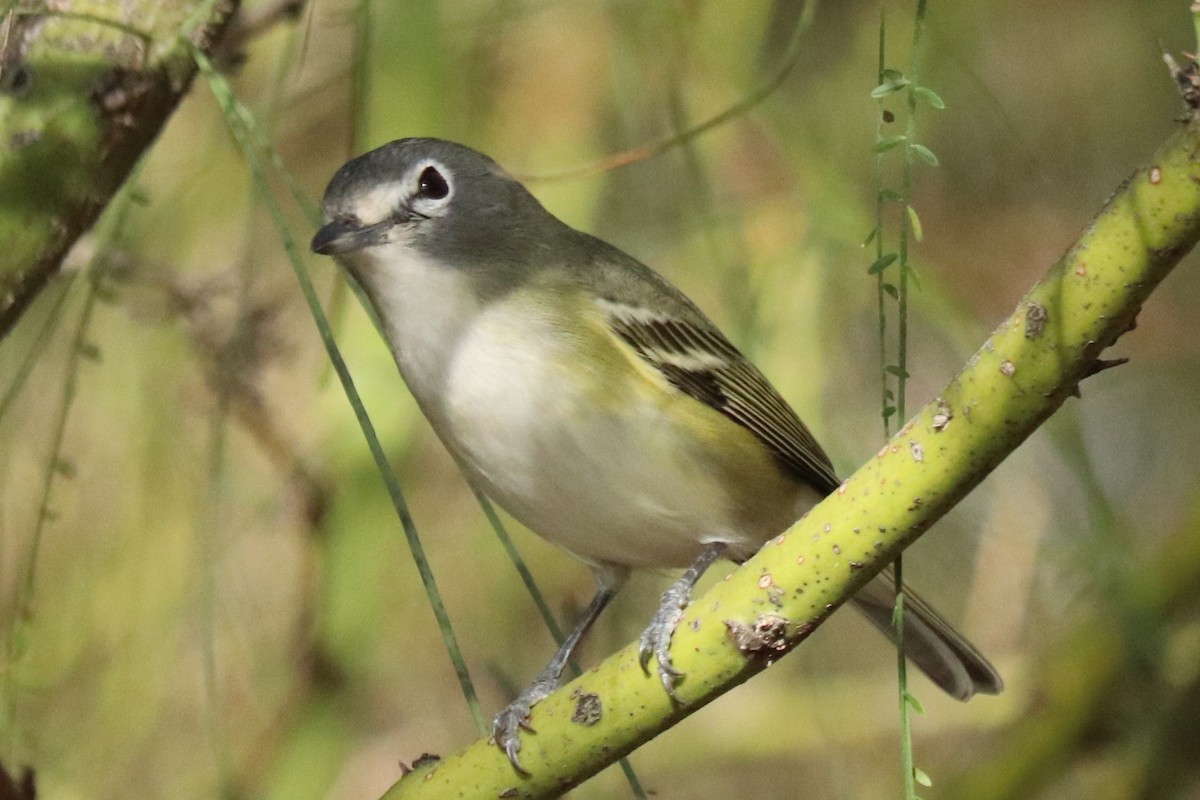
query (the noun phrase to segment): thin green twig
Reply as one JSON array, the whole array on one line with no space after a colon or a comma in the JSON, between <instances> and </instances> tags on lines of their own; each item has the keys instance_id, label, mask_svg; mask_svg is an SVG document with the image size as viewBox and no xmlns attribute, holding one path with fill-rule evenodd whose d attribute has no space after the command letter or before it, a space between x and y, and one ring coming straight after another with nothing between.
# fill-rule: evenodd
<instances>
[{"instance_id":1,"label":"thin green twig","mask_svg":"<svg viewBox=\"0 0 1200 800\"><path fill-rule=\"evenodd\" d=\"M909 83L906 90L907 122L905 138L902 146L903 160L902 204L904 213L900 221L898 256L898 283L896 404L898 419L907 419L906 400L908 374L907 363L908 302L910 280L909 246L916 218L912 205L912 178L916 137L916 104L920 55L927 0L917 0L909 72ZM897 651L898 698L901 730L901 752L906 800L917 800L916 788L917 772L913 748L911 722L912 701L907 687L907 663L904 646L904 597L902 577L902 558L898 557L895 562L896 607L894 617Z\"/></svg>"},{"instance_id":2,"label":"thin green twig","mask_svg":"<svg viewBox=\"0 0 1200 800\"><path fill-rule=\"evenodd\" d=\"M909 72L905 75L885 67L886 26L882 8L879 32L877 85L872 94L879 102L875 149L876 165L875 227L871 235L875 240L875 260L869 271L876 275L881 377L881 411L885 436L890 436L892 418L907 419L906 400L908 376L907 353L909 280L913 275L909 254L912 241L921 239L919 218L911 202L914 163L918 157L930 164L936 164L936 156L916 142L916 111L918 95L939 109L943 102L931 91L921 87L917 81L927 0L917 0ZM906 800L917 800L916 783L928 784L927 775L915 768L910 713L920 706L908 691L904 622L903 562L898 556L894 565L896 599L893 614L893 626L897 649L897 667L902 765ZM907 118L904 134L885 135L885 125L894 119L884 105L885 97L904 91ZM889 254L885 245L884 212L887 201L896 201L901 209L897 251ZM898 146L902 157L901 189L897 194L884 186L884 153ZM896 343L895 364L889 363L887 301L888 295L896 299ZM887 274L894 263L897 276L895 284L888 282Z\"/></svg>"},{"instance_id":3,"label":"thin green twig","mask_svg":"<svg viewBox=\"0 0 1200 800\"><path fill-rule=\"evenodd\" d=\"M487 725L449 618L404 497L336 343L295 240L289 233L282 210L268 189L265 169L252 130L247 130L248 113L236 98L224 77L218 73L203 52L193 46L192 53L225 115L231 131L253 176L260 198L271 214L328 356L332 363L357 419L398 516L443 639L471 714L480 733L486 733Z\"/></svg>"},{"instance_id":4,"label":"thin green twig","mask_svg":"<svg viewBox=\"0 0 1200 800\"><path fill-rule=\"evenodd\" d=\"M891 402L893 395L889 387L887 335L887 292L884 223L885 195L884 160L886 156L885 151L877 150L875 160L875 226L873 232L876 253L877 305L880 370L881 410L884 438L890 438L891 430L890 419L896 411ZM885 55L886 29L885 12L881 7L879 25L877 85L884 85L886 68ZM890 112L884 108L884 101L882 97L877 100L876 143L884 141Z\"/></svg>"}]
</instances>

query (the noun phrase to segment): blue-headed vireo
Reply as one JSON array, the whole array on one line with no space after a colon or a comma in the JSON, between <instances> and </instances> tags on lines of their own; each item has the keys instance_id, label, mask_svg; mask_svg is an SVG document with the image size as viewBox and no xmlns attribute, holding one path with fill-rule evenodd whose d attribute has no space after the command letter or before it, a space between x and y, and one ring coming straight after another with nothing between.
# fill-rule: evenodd
<instances>
[{"instance_id":1,"label":"blue-headed vireo","mask_svg":"<svg viewBox=\"0 0 1200 800\"><path fill-rule=\"evenodd\" d=\"M348 162L332 179L323 198L327 223L313 238L312 250L336 257L360 285L373 307L404 380L438 436L482 489L529 529L568 551L591 568L599 588L582 619L541 675L493 722L495 740L518 768L519 734L534 705L557 687L572 649L635 568L688 568L667 592L639 642L643 668L653 656L666 691L680 678L668 652L673 632L698 578L719 556L741 563L839 485L829 459L787 403L764 377L687 297L651 269L608 243L565 225L491 159L467 147L438 139L397 140ZM906 601L906 653L934 682L957 699L1001 691L1002 681L987 660L928 605L909 591ZM884 573L859 591L853 602L884 633L892 632L893 581Z\"/></svg>"}]
</instances>

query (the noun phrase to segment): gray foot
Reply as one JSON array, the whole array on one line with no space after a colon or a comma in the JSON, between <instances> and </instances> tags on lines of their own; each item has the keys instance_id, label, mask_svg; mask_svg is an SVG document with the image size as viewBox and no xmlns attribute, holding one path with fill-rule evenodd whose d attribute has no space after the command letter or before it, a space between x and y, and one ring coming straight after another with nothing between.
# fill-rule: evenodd
<instances>
[{"instance_id":1,"label":"gray foot","mask_svg":"<svg viewBox=\"0 0 1200 800\"><path fill-rule=\"evenodd\" d=\"M520 735L521 730L534 731L528 724L533 705L551 694L557 686L557 678L548 683L543 677L529 686L506 708L496 715L493 721L492 737L497 746L504 752L513 766L522 773L528 774L519 761L518 755L521 748Z\"/></svg>"},{"instance_id":2,"label":"gray foot","mask_svg":"<svg viewBox=\"0 0 1200 800\"><path fill-rule=\"evenodd\" d=\"M674 630L683 615L683 611L689 603L692 586L681 580L664 592L660 604L649 625L642 634L639 641L639 661L644 671L649 672L649 663L652 657L656 658L659 677L666 692L675 700L675 683L685 674L673 667L670 652L670 646Z\"/></svg>"},{"instance_id":3,"label":"gray foot","mask_svg":"<svg viewBox=\"0 0 1200 800\"><path fill-rule=\"evenodd\" d=\"M657 659L659 676L665 691L675 701L675 683L685 674L673 667L670 654L670 646L673 633L690 601L691 594L698 579L727 548L724 542L711 542L704 545L694 562L679 580L663 593L660 604L651 621L639 640L639 660L644 671L649 672L649 661L653 655Z\"/></svg>"},{"instance_id":4,"label":"gray foot","mask_svg":"<svg viewBox=\"0 0 1200 800\"><path fill-rule=\"evenodd\" d=\"M615 594L619 586L619 581L615 584L603 582L576 627L562 644L548 665L534 682L521 692L515 700L494 718L492 732L493 741L506 755L514 768L523 773L528 774L519 762L518 755L521 748L520 737L521 730L533 731L529 724L530 715L534 705L554 692L560 684L563 671L574 649L582 637Z\"/></svg>"}]
</instances>

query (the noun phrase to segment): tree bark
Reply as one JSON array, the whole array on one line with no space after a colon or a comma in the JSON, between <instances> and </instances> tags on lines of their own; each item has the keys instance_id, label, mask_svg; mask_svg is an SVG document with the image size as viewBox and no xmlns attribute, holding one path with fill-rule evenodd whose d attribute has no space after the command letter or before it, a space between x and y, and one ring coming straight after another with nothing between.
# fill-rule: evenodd
<instances>
[{"instance_id":1,"label":"tree bark","mask_svg":"<svg viewBox=\"0 0 1200 800\"><path fill-rule=\"evenodd\" d=\"M121 3L60 3L50 12L43 3L18 3L0 20L0 342L59 270L65 255L80 235L87 231L159 132L189 86L196 70L188 42L210 53L237 6L236 0L187 0L165 4L155 0L127 0Z\"/></svg>"}]
</instances>

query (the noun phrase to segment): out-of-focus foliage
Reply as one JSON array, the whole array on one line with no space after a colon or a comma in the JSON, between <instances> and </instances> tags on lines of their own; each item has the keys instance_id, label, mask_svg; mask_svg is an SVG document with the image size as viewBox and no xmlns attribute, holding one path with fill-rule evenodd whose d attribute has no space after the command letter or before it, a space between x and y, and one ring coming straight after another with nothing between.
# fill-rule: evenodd
<instances>
[{"instance_id":1,"label":"out-of-focus foliage","mask_svg":"<svg viewBox=\"0 0 1200 800\"><path fill-rule=\"evenodd\" d=\"M36 767L43 797L375 797L398 776L397 761L461 746L475 733L379 478L310 323L279 243L210 95L198 85L145 163L117 249L48 291L0 348L0 633L7 654L0 680L0 761ZM353 6L324 1L252 42L235 84L312 197L347 156L403 135L457 138L498 158L563 219L611 240L671 277L752 353L845 470L871 454L881 440L871 251L859 247L872 225L878 5L843 1L821 7L796 70L763 105L679 150L620 170L568 180L535 179L660 137L721 110L755 89L782 54L800 6L790 2L411 2L372 6L367 80L351 80ZM916 683L928 714L915 720L917 763L935 782L926 797L1188 797L1200 792L1200 615L1197 611L1199 499L1191 466L1200 462L1200 426L1195 417L1200 346L1191 334L1200 285L1193 257L1166 282L1116 349L1133 363L1102 374L906 558L906 574L994 657L1009 683L1005 695L959 705ZM931 3L922 76L948 107L923 113L919 127L942 166L917 172L915 196L926 238L914 253L923 288L913 296L910 400L926 401L1081 229L1118 182L1170 132L1179 107L1158 52L1193 48L1186 1L990 3ZM896 797L899 784L893 660L888 646L849 613L834 618L794 655L634 754L641 781L663 797ZM311 261L339 319L338 338L405 487L486 708L498 709L548 658L553 644L472 498L406 394L384 347L323 258ZM521 531L517 540L554 604L570 617L592 593L585 569ZM584 648L590 661L636 635L666 579L650 575L630 587ZM905 67L910 5L887 3L891 64ZM629 796L615 769L574 792L578 798ZM351 95L365 90L363 127L353 129ZM53 455L65 402L70 402L58 458ZM296 209L296 236L312 233ZM33 587L26 618L16 604Z\"/></svg>"}]
</instances>

